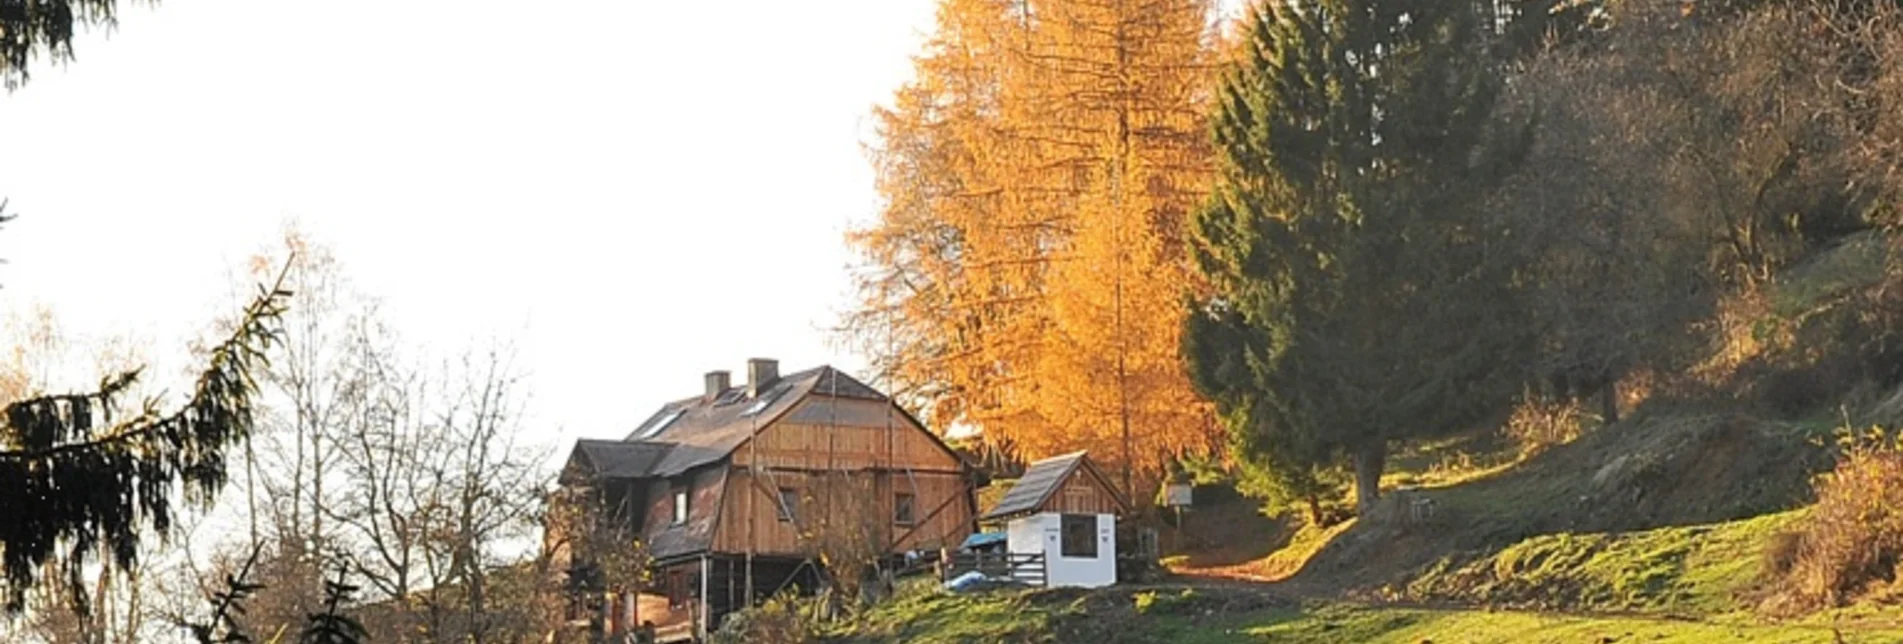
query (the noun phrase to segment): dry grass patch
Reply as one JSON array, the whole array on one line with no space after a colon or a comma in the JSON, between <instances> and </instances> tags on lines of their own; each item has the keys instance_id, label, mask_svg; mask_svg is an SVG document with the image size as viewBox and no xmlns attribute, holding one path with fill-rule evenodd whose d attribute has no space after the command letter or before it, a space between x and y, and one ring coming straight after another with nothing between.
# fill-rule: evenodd
<instances>
[{"instance_id":1,"label":"dry grass patch","mask_svg":"<svg viewBox=\"0 0 1903 644\"><path fill-rule=\"evenodd\" d=\"M1893 600L1903 595L1897 582L1903 557L1903 450L1897 446L1897 432L1872 430L1842 438L1842 453L1835 469L1816 478L1817 503L1790 535L1774 539L1764 555L1767 574L1773 580L1761 607L1770 614L1789 615L1844 605L1860 599Z\"/></svg>"}]
</instances>

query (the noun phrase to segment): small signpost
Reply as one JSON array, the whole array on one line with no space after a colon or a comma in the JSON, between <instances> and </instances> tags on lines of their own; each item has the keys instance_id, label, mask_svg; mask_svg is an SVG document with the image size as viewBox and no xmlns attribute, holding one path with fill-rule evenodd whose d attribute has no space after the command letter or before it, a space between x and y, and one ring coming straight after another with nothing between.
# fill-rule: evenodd
<instances>
[{"instance_id":1,"label":"small signpost","mask_svg":"<svg viewBox=\"0 0 1903 644\"><path fill-rule=\"evenodd\" d=\"M1192 505L1193 499L1193 484L1188 482L1175 481L1165 484L1165 505L1174 508L1177 516L1176 526L1180 533L1182 525L1182 514L1183 508Z\"/></svg>"},{"instance_id":2,"label":"small signpost","mask_svg":"<svg viewBox=\"0 0 1903 644\"><path fill-rule=\"evenodd\" d=\"M1167 506L1174 507L1179 509L1186 506L1192 505L1193 493L1193 484L1186 482L1172 482L1166 485L1166 497L1165 501Z\"/></svg>"}]
</instances>

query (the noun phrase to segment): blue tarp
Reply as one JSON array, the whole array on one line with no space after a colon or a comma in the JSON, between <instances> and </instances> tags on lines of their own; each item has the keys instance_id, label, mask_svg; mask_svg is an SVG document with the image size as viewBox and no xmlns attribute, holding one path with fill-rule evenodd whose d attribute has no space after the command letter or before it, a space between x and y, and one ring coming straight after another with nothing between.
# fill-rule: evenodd
<instances>
[{"instance_id":1,"label":"blue tarp","mask_svg":"<svg viewBox=\"0 0 1903 644\"><path fill-rule=\"evenodd\" d=\"M969 536L961 545L961 549L970 549L1002 543L1007 540L1007 534L1003 532L986 532L982 533L975 533Z\"/></svg>"},{"instance_id":2,"label":"blue tarp","mask_svg":"<svg viewBox=\"0 0 1903 644\"><path fill-rule=\"evenodd\" d=\"M976 571L970 571L944 583L943 587L954 592L959 592L967 590L987 580L984 575Z\"/></svg>"}]
</instances>

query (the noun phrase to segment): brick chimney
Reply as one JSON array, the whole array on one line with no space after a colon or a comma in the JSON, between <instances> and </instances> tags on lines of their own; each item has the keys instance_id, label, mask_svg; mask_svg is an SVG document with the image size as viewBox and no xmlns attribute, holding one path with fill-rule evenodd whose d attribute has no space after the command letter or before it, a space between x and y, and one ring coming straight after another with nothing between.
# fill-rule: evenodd
<instances>
[{"instance_id":1,"label":"brick chimney","mask_svg":"<svg viewBox=\"0 0 1903 644\"><path fill-rule=\"evenodd\" d=\"M753 358L748 361L748 398L757 397L779 377L777 360L764 358Z\"/></svg>"},{"instance_id":2,"label":"brick chimney","mask_svg":"<svg viewBox=\"0 0 1903 644\"><path fill-rule=\"evenodd\" d=\"M730 387L730 372L723 370L708 371L704 376L705 394L705 399L711 402Z\"/></svg>"}]
</instances>

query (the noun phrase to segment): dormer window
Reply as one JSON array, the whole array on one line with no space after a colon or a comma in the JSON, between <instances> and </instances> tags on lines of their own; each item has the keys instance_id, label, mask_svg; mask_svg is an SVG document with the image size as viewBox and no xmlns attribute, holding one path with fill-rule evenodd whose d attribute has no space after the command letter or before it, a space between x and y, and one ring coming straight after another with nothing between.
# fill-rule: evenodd
<instances>
[{"instance_id":1,"label":"dormer window","mask_svg":"<svg viewBox=\"0 0 1903 644\"><path fill-rule=\"evenodd\" d=\"M689 503L690 496L688 485L677 484L672 487L672 524L677 525L686 523L690 512Z\"/></svg>"}]
</instances>

